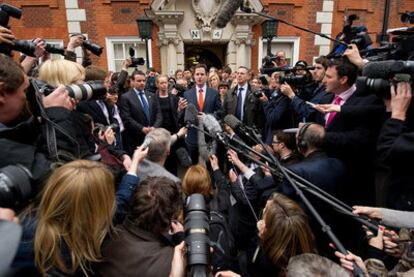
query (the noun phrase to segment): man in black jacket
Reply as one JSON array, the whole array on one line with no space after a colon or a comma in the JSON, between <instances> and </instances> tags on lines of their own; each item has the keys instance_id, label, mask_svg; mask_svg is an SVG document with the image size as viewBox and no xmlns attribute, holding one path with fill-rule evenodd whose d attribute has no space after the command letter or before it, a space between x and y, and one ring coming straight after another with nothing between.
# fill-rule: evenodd
<instances>
[{"instance_id":1,"label":"man in black jacket","mask_svg":"<svg viewBox=\"0 0 414 277\"><path fill-rule=\"evenodd\" d=\"M126 93L121 96L120 103L121 116L125 126L125 149L132 154L135 148L143 142L145 135L155 128L160 127L162 123L162 116L158 99L155 94L145 91L144 92L145 84L145 75L142 71L136 70L131 77L131 82L132 88Z\"/></svg>"},{"instance_id":2,"label":"man in black jacket","mask_svg":"<svg viewBox=\"0 0 414 277\"><path fill-rule=\"evenodd\" d=\"M0 147L1 151L0 168L9 165L21 164L31 171L35 184L39 184L51 169L51 161L47 159L51 154L44 151L47 147L37 144L41 135L41 123L34 117L26 118L22 117L23 112L26 105L26 90L29 85L29 80L21 67L10 58L0 54ZM74 133L73 125L70 118L70 112L74 107L74 103L70 98L63 85L58 87L55 91L42 99L42 103L46 114L50 120L60 126L65 126L66 131ZM58 137L56 144L58 149L62 142Z\"/></svg>"},{"instance_id":3,"label":"man in black jacket","mask_svg":"<svg viewBox=\"0 0 414 277\"><path fill-rule=\"evenodd\" d=\"M386 206L390 208L401 210L414 211L414 191L413 187L414 183L413 157L414 153L414 134L412 125L413 119L413 106L411 105L412 93L412 88L410 83L399 82L396 88L392 87L391 92L391 117L384 123L378 140L377 153L380 160L382 162L391 169L390 174L385 185Z\"/></svg>"},{"instance_id":4,"label":"man in black jacket","mask_svg":"<svg viewBox=\"0 0 414 277\"><path fill-rule=\"evenodd\" d=\"M231 114L237 117L237 118L248 126L252 127L256 127L258 130L262 131L264 127L265 120L263 108L258 97L254 94L261 93L254 88L250 86L248 82L250 78L249 69L243 66L240 66L237 71L237 86L229 90L226 94L223 104L223 116Z\"/></svg>"}]
</instances>

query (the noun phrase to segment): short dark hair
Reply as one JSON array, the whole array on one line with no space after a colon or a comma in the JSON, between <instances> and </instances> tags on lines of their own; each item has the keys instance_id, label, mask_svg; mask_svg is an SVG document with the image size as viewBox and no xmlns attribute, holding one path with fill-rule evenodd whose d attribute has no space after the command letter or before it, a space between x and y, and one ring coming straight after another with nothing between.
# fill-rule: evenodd
<instances>
[{"instance_id":1,"label":"short dark hair","mask_svg":"<svg viewBox=\"0 0 414 277\"><path fill-rule=\"evenodd\" d=\"M228 82L224 81L221 81L218 86L218 88L225 87L227 87L228 90L229 88L230 87Z\"/></svg>"},{"instance_id":2,"label":"short dark hair","mask_svg":"<svg viewBox=\"0 0 414 277\"><path fill-rule=\"evenodd\" d=\"M355 82L357 78L358 74L358 67L347 60L345 59L334 59L336 60L331 60L329 63L328 68L333 67L336 69L338 77L340 78L344 77L348 77L347 84L351 87Z\"/></svg>"},{"instance_id":3,"label":"short dark hair","mask_svg":"<svg viewBox=\"0 0 414 277\"><path fill-rule=\"evenodd\" d=\"M296 144L295 137L293 133L287 133L280 129L278 130L274 130L272 133L272 137L277 136L278 141L284 143L287 148L291 150L295 150L296 148Z\"/></svg>"},{"instance_id":4,"label":"short dark hair","mask_svg":"<svg viewBox=\"0 0 414 277\"><path fill-rule=\"evenodd\" d=\"M140 228L150 232L156 235L160 235L166 231L170 225L171 220L181 212L183 207L182 195L178 184L166 177L146 177L137 187L134 193L130 210L127 216L127 218L131 223Z\"/></svg>"},{"instance_id":5,"label":"short dark hair","mask_svg":"<svg viewBox=\"0 0 414 277\"><path fill-rule=\"evenodd\" d=\"M85 81L98 80L104 81L106 78L108 74L106 73L108 72L98 66L92 65L90 65L85 68Z\"/></svg>"},{"instance_id":6,"label":"short dark hair","mask_svg":"<svg viewBox=\"0 0 414 277\"><path fill-rule=\"evenodd\" d=\"M232 72L231 68L229 66L225 66L223 69L223 73L224 72L228 74L231 74Z\"/></svg>"},{"instance_id":7,"label":"short dark hair","mask_svg":"<svg viewBox=\"0 0 414 277\"><path fill-rule=\"evenodd\" d=\"M206 65L204 64L200 63L198 64L194 67L194 71L193 72L195 72L195 70L199 68L203 68L204 69L206 74L207 74L208 70Z\"/></svg>"},{"instance_id":8,"label":"short dark hair","mask_svg":"<svg viewBox=\"0 0 414 277\"><path fill-rule=\"evenodd\" d=\"M131 75L131 79L134 80L136 75L140 75L145 77L145 73L143 71L139 70L135 70Z\"/></svg>"},{"instance_id":9,"label":"short dark hair","mask_svg":"<svg viewBox=\"0 0 414 277\"><path fill-rule=\"evenodd\" d=\"M0 90L9 93L13 93L23 84L24 80L24 76L25 74L22 67L18 64L11 58L5 55L0 54Z\"/></svg>"},{"instance_id":10,"label":"short dark hair","mask_svg":"<svg viewBox=\"0 0 414 277\"><path fill-rule=\"evenodd\" d=\"M329 59L327 58L325 57L327 56L322 55L315 59L315 63L320 64L325 68L325 71L328 67L329 63Z\"/></svg>"}]
</instances>

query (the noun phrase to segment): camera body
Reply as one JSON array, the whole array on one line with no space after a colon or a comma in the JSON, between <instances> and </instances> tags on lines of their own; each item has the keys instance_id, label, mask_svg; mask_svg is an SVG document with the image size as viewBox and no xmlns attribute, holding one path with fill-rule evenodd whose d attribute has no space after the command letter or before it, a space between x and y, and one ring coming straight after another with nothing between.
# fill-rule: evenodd
<instances>
[{"instance_id":1,"label":"camera body","mask_svg":"<svg viewBox=\"0 0 414 277\"><path fill-rule=\"evenodd\" d=\"M119 128L119 125L117 123L113 123L109 125L104 125L99 123L95 123L95 128L93 130L93 134L96 135L100 133L98 132L104 132L108 129L112 129L115 133Z\"/></svg>"},{"instance_id":2,"label":"camera body","mask_svg":"<svg viewBox=\"0 0 414 277\"><path fill-rule=\"evenodd\" d=\"M131 46L129 49L129 53L131 61L131 65L130 63L129 67L137 67L145 64L145 59L141 57L136 58L135 55L135 51Z\"/></svg>"}]
</instances>

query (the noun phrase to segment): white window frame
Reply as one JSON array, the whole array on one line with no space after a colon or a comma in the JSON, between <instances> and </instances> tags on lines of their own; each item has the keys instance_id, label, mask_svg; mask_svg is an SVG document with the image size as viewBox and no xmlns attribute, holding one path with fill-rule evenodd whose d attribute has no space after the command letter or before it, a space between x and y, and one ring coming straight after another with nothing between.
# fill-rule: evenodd
<instances>
[{"instance_id":1,"label":"white window frame","mask_svg":"<svg viewBox=\"0 0 414 277\"><path fill-rule=\"evenodd\" d=\"M144 48L145 46L145 41L142 41L140 38L136 37L126 36L128 37L107 37L105 38L106 44L107 57L108 65L108 70L111 71L115 71L115 64L114 43L126 43L143 42ZM148 41L148 53L149 61L145 61L149 68L150 67L152 66L152 41L150 38ZM142 58L146 59L146 56Z\"/></svg>"},{"instance_id":2,"label":"white window frame","mask_svg":"<svg viewBox=\"0 0 414 277\"><path fill-rule=\"evenodd\" d=\"M293 43L292 58L292 65L294 65L299 59L300 39L300 37L278 37L272 39L272 46L273 44L282 43ZM262 68L262 60L264 57L263 55L264 45L268 42L261 37L259 38L261 42L260 44L259 42L258 64L258 68ZM275 54L277 53L272 53Z\"/></svg>"},{"instance_id":3,"label":"white window frame","mask_svg":"<svg viewBox=\"0 0 414 277\"><path fill-rule=\"evenodd\" d=\"M65 46L64 45L64 43L62 39L44 39L46 42L47 43L60 46L61 47ZM53 59L54 58L58 57L58 59L64 59L64 56L63 56L59 54L50 54L53 55Z\"/></svg>"}]
</instances>

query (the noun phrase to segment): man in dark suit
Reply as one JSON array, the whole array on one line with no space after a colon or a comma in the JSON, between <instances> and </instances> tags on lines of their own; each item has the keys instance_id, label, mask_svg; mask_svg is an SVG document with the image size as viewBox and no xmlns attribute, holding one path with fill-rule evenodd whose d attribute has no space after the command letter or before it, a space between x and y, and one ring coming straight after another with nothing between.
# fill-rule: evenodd
<instances>
[{"instance_id":1,"label":"man in dark suit","mask_svg":"<svg viewBox=\"0 0 414 277\"><path fill-rule=\"evenodd\" d=\"M194 104L197 109L199 113L214 114L217 116L221 116L221 111L222 107L218 91L208 87L207 84L207 66L203 64L199 64L195 66L194 74L195 86L184 93L184 97L188 103ZM190 128L187 135L186 140L186 144L188 152L192 159L193 164L197 164L198 160L198 136L196 128Z\"/></svg>"},{"instance_id":2,"label":"man in dark suit","mask_svg":"<svg viewBox=\"0 0 414 277\"><path fill-rule=\"evenodd\" d=\"M145 135L155 128L160 127L162 123L162 116L158 99L153 93L144 91L145 85L145 75L142 71L136 70L131 77L131 84L132 88L126 93L121 96L120 103L121 116L126 130L125 129L126 149L131 155L136 147L143 142Z\"/></svg>"},{"instance_id":3,"label":"man in dark suit","mask_svg":"<svg viewBox=\"0 0 414 277\"><path fill-rule=\"evenodd\" d=\"M382 121L384 108L381 100L374 95L361 96L361 91L357 90L355 83L357 76L357 67L347 61L339 60L330 62L323 81L330 95L325 96L322 102L327 104L316 105L316 109L323 112L317 115L316 121L320 124L325 126L327 132L326 137L326 141L327 153L331 156L341 159L347 166L348 171L352 180L347 190L346 200L351 204L360 202L368 205L373 203L375 199L374 178L375 167L374 166L376 141Z\"/></svg>"},{"instance_id":4,"label":"man in dark suit","mask_svg":"<svg viewBox=\"0 0 414 277\"><path fill-rule=\"evenodd\" d=\"M223 116L230 114L235 116L244 123L248 126L257 128L260 132L264 129L265 118L263 108L260 102L258 97L255 96L255 93L259 93L255 88L251 87L248 82L250 78L249 69L243 66L240 66L237 71L237 86L229 90L226 95L223 104Z\"/></svg>"},{"instance_id":5,"label":"man in dark suit","mask_svg":"<svg viewBox=\"0 0 414 277\"><path fill-rule=\"evenodd\" d=\"M313 123L306 123L298 129L297 138L297 147L299 151L304 157L303 161L288 166L289 169L318 187L336 197L341 198L341 192L343 188L347 184L346 180L347 176L345 164L338 159L329 157L323 150L325 141L326 134L323 126ZM328 254L332 252L328 246L329 242L327 236L323 234L320 226L298 196L289 182L285 180L281 186L281 192L300 203L307 213L308 213L311 225L315 234L318 250L324 254ZM320 214L324 220L336 227L340 223L335 219L340 217L334 212L332 208L311 194L305 193L305 195ZM337 228L334 228L336 234Z\"/></svg>"}]
</instances>

